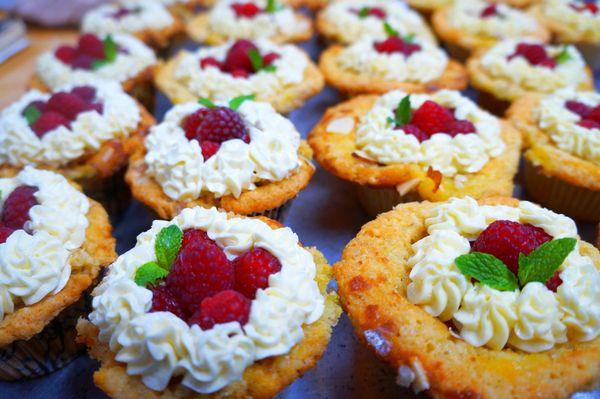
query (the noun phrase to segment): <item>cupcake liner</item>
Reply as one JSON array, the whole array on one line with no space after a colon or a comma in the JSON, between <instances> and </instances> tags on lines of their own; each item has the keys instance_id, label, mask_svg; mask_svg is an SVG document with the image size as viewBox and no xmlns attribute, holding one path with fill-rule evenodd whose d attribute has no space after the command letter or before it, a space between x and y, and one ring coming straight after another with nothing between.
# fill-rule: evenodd
<instances>
[{"instance_id":1,"label":"cupcake liner","mask_svg":"<svg viewBox=\"0 0 600 399\"><path fill-rule=\"evenodd\" d=\"M255 213L248 215L254 217L259 216L263 216L283 223L290 211L292 204L294 200L290 200L280 206L263 212Z\"/></svg>"},{"instance_id":2,"label":"cupcake liner","mask_svg":"<svg viewBox=\"0 0 600 399\"><path fill-rule=\"evenodd\" d=\"M395 188L371 188L366 186L358 185L357 188L357 195L360 202L363 207L367 212L373 218L382 213L392 210L397 205L401 203L416 201L420 201L419 195L415 192L410 192L402 196Z\"/></svg>"},{"instance_id":3,"label":"cupcake liner","mask_svg":"<svg viewBox=\"0 0 600 399\"><path fill-rule=\"evenodd\" d=\"M463 63L468 59L470 55L470 51L467 49L461 46L452 43L446 42L445 43L445 47L447 51L451 58L455 59L460 62Z\"/></svg>"},{"instance_id":4,"label":"cupcake liner","mask_svg":"<svg viewBox=\"0 0 600 399\"><path fill-rule=\"evenodd\" d=\"M477 93L477 97L479 106L498 116L502 117L505 113L508 108L511 104L509 101L503 100L497 98L491 93L484 91L479 90Z\"/></svg>"},{"instance_id":5,"label":"cupcake liner","mask_svg":"<svg viewBox=\"0 0 600 399\"><path fill-rule=\"evenodd\" d=\"M600 191L593 191L582 187L576 186L554 177L547 176L541 172L541 169L533 165L530 161L525 159L524 176L525 188L529 196L542 205L552 210L569 216L579 220L597 222L600 220Z\"/></svg>"},{"instance_id":6,"label":"cupcake liner","mask_svg":"<svg viewBox=\"0 0 600 399\"><path fill-rule=\"evenodd\" d=\"M51 373L65 366L80 355L85 350L83 346L75 342L77 320L91 309L89 295L85 294L80 300L64 310L39 333L28 340L20 340L4 347L0 348L0 380L11 381L41 377Z\"/></svg>"},{"instance_id":7,"label":"cupcake liner","mask_svg":"<svg viewBox=\"0 0 600 399\"><path fill-rule=\"evenodd\" d=\"M131 203L131 192L124 179L125 169L110 177L102 179L98 178L94 179L88 179L77 182L81 184L86 195L100 203L107 211L113 222L119 219Z\"/></svg>"},{"instance_id":8,"label":"cupcake liner","mask_svg":"<svg viewBox=\"0 0 600 399\"><path fill-rule=\"evenodd\" d=\"M594 71L600 71L600 43L580 43L575 45L579 51L580 51L586 62L590 68Z\"/></svg>"}]
</instances>

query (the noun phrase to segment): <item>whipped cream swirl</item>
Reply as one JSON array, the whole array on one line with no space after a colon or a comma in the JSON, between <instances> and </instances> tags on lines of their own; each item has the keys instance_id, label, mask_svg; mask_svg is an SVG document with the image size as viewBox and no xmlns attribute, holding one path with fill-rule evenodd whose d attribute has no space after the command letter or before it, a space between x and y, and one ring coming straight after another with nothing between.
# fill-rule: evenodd
<instances>
[{"instance_id":1,"label":"whipped cream swirl","mask_svg":"<svg viewBox=\"0 0 600 399\"><path fill-rule=\"evenodd\" d=\"M597 43L600 39L600 13L594 13L590 10L584 7L586 1L568 0L545 0L540 5L542 15L555 23L567 28L562 30L559 36L560 40L573 41L584 41L592 43ZM572 7L572 5L577 5L579 9Z\"/></svg>"}]
</instances>

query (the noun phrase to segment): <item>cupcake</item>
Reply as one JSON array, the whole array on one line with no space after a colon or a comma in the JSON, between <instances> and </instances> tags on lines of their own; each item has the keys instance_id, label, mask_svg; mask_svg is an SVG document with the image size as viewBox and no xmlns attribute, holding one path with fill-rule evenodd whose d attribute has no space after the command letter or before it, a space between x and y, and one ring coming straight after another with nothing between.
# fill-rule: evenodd
<instances>
[{"instance_id":1,"label":"cupcake","mask_svg":"<svg viewBox=\"0 0 600 399\"><path fill-rule=\"evenodd\" d=\"M150 2L162 5L166 7L175 15L187 20L194 16L195 10L199 7L209 7L213 5L216 0L148 0L143 3L150 3ZM121 0L119 3L122 4L131 0Z\"/></svg>"},{"instance_id":2,"label":"cupcake","mask_svg":"<svg viewBox=\"0 0 600 399\"><path fill-rule=\"evenodd\" d=\"M59 174L27 167L17 174L1 171L0 186L0 380L18 380L39 377L52 372L66 365L79 354L81 347L75 343L75 322L86 310L84 293L93 284L101 269L116 259L115 242L111 235L111 227L106 213L100 205L88 199Z\"/></svg>"},{"instance_id":3,"label":"cupcake","mask_svg":"<svg viewBox=\"0 0 600 399\"><path fill-rule=\"evenodd\" d=\"M568 398L575 392L591 388L600 382L600 253L593 246L579 239L575 223L570 219L529 202L506 198L489 199L477 202L469 197L438 204L425 202L405 204L369 223L345 249L341 260L334 269L342 302L361 341L380 358L397 371L397 383L436 398L464 397L517 399L534 398Z\"/></svg>"},{"instance_id":4,"label":"cupcake","mask_svg":"<svg viewBox=\"0 0 600 399\"><path fill-rule=\"evenodd\" d=\"M89 195L102 202L114 212L126 204L122 191L128 192L122 177L135 137L143 137L154 122L153 117L137 102L123 91L116 82L98 82L83 84L71 84L57 88L54 92L48 94L33 89L0 113L0 171L11 170L16 171L27 165L53 170L80 184Z\"/></svg>"},{"instance_id":5,"label":"cupcake","mask_svg":"<svg viewBox=\"0 0 600 399\"><path fill-rule=\"evenodd\" d=\"M452 56L460 60L465 60L471 52L488 48L505 39L519 39L525 37L534 38L546 44L550 38L550 32L533 16L526 12L504 4L490 3L480 0L456 1L451 5L438 10L433 14L432 23L435 30L445 43Z\"/></svg>"},{"instance_id":6,"label":"cupcake","mask_svg":"<svg viewBox=\"0 0 600 399\"><path fill-rule=\"evenodd\" d=\"M152 84L152 71L157 61L154 52L144 44L133 36L121 34L99 36L89 33L81 35L76 46L63 45L51 52L47 52L40 56L37 63L36 72L30 83L30 87L44 91L49 91L68 84L82 84L102 80L119 82L124 90L136 98L149 109L154 108L154 90Z\"/></svg>"},{"instance_id":7,"label":"cupcake","mask_svg":"<svg viewBox=\"0 0 600 399\"><path fill-rule=\"evenodd\" d=\"M394 91L382 96L360 96L329 109L310 134L308 140L319 163L326 169L337 176L356 184L359 199L369 214L373 216L390 209L399 203L413 201L444 201L451 197L472 196L478 198L493 196L511 196L513 189L513 180L518 166L521 143L520 134L507 122L496 118L456 91L442 90L431 94L408 94L401 91Z\"/></svg>"},{"instance_id":8,"label":"cupcake","mask_svg":"<svg viewBox=\"0 0 600 399\"><path fill-rule=\"evenodd\" d=\"M91 10L84 15L81 26L82 31L104 36L111 34L129 34L133 35L150 46L160 49L167 47L177 35L181 35L184 30L184 24L179 18L175 16L163 5L159 2L140 0L130 0L115 4L105 4Z\"/></svg>"},{"instance_id":9,"label":"cupcake","mask_svg":"<svg viewBox=\"0 0 600 399\"><path fill-rule=\"evenodd\" d=\"M303 6L313 10L319 9L324 7L331 1L329 0L285 0L285 3L293 7L301 7Z\"/></svg>"},{"instance_id":10,"label":"cupcake","mask_svg":"<svg viewBox=\"0 0 600 399\"><path fill-rule=\"evenodd\" d=\"M292 45L277 45L264 40L250 41L244 39L214 47L204 47L192 52L182 51L172 59L157 68L155 79L156 86L175 104L195 101L199 98L208 98L214 101L226 100L243 95L254 94L257 101L270 102L278 112L287 113L303 105L306 99L320 92L324 85L324 80L319 70L304 51Z\"/></svg>"},{"instance_id":11,"label":"cupcake","mask_svg":"<svg viewBox=\"0 0 600 399\"><path fill-rule=\"evenodd\" d=\"M588 63L595 70L600 69L600 7L596 1L592 0L588 1L572 0L546 0L535 7L534 11L555 35L557 41L564 43L571 43L577 46L582 53Z\"/></svg>"},{"instance_id":12,"label":"cupcake","mask_svg":"<svg viewBox=\"0 0 600 399\"><path fill-rule=\"evenodd\" d=\"M280 3L276 0L220 0L212 9L199 14L188 23L187 32L192 39L198 42L213 45L222 44L230 40L241 39L268 39L277 43L287 43L304 41L310 39L313 33L311 19L307 16L295 11L289 6Z\"/></svg>"},{"instance_id":13,"label":"cupcake","mask_svg":"<svg viewBox=\"0 0 600 399\"><path fill-rule=\"evenodd\" d=\"M593 92L578 92L571 89L563 89L549 95L529 93L518 100L509 108L507 115L511 122L523 134L525 145L528 149L525 155L525 187L529 195L538 202L552 209L578 219L596 222L600 221L600 94Z\"/></svg>"},{"instance_id":14,"label":"cupcake","mask_svg":"<svg viewBox=\"0 0 600 399\"><path fill-rule=\"evenodd\" d=\"M177 105L167 113L163 122L152 128L144 143L140 141L132 157L126 178L136 198L150 207L163 219L173 219L183 208L192 206L216 207L242 215L264 215L274 219L283 220L292 201L302 189L307 186L314 172L311 162L312 153L291 122L280 115L267 103L255 102L244 97L239 97L230 101L214 104L207 100Z\"/></svg>"},{"instance_id":15,"label":"cupcake","mask_svg":"<svg viewBox=\"0 0 600 399\"><path fill-rule=\"evenodd\" d=\"M393 1L388 2L377 0L342 0L332 2L317 14L316 25L318 32L330 41L346 44L352 43L367 35L383 39L387 36L385 26L389 26L395 31L399 32L400 36L415 35L434 43L436 42L435 36L419 14L407 7L404 3Z\"/></svg>"},{"instance_id":16,"label":"cupcake","mask_svg":"<svg viewBox=\"0 0 600 399\"><path fill-rule=\"evenodd\" d=\"M474 55L467 61L467 67L472 85L479 91L479 104L497 114L503 114L510 104L528 92L541 93L550 93L562 88L571 87L577 90L591 90L594 86L592 72L586 64L578 50L573 45L545 45L538 41L530 39L505 40L490 48Z\"/></svg>"},{"instance_id":17,"label":"cupcake","mask_svg":"<svg viewBox=\"0 0 600 399\"><path fill-rule=\"evenodd\" d=\"M101 369L94 374L95 384L114 399L149 397L158 398L186 397L253 398L271 398L316 364L326 348L341 311L335 292L327 293L326 288L332 273L324 257L315 249L303 249L293 231L265 218L257 219L235 217L212 209L197 207L185 210L172 221L155 221L150 230L139 235L136 247L119 257L102 282L93 292L93 309L88 321L80 321L78 325L79 340L86 343L92 356L101 362Z\"/></svg>"},{"instance_id":18,"label":"cupcake","mask_svg":"<svg viewBox=\"0 0 600 399\"><path fill-rule=\"evenodd\" d=\"M434 91L443 88L459 90L465 89L468 83L467 71L460 63L449 59L445 52L436 45L417 36L411 35L402 36L388 24L389 36L382 40L367 36L346 47L334 45L323 52L320 59L319 66L328 83L343 92L351 94L366 93L379 94L398 89L413 93Z\"/></svg>"}]
</instances>

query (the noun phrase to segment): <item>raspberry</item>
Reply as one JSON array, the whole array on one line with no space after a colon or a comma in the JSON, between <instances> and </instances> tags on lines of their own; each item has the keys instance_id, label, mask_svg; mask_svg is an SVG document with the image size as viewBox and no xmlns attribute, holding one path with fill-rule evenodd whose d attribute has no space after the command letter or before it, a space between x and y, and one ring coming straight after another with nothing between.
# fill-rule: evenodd
<instances>
[{"instance_id":1,"label":"raspberry","mask_svg":"<svg viewBox=\"0 0 600 399\"><path fill-rule=\"evenodd\" d=\"M369 16L373 16L380 19L385 19L386 17L386 12L381 8L377 7L373 7L369 9L368 14Z\"/></svg>"},{"instance_id":2,"label":"raspberry","mask_svg":"<svg viewBox=\"0 0 600 399\"><path fill-rule=\"evenodd\" d=\"M249 77L251 73L245 70L239 69L237 69L230 72L231 75L236 78L245 78Z\"/></svg>"},{"instance_id":3,"label":"raspberry","mask_svg":"<svg viewBox=\"0 0 600 399\"><path fill-rule=\"evenodd\" d=\"M152 287L149 289L153 292L151 312L161 312L161 311L174 313L173 314L183 320L187 319L186 315L184 311L173 294L167 286L163 285Z\"/></svg>"},{"instance_id":4,"label":"raspberry","mask_svg":"<svg viewBox=\"0 0 600 399\"><path fill-rule=\"evenodd\" d=\"M578 115L583 119L588 118L586 117L590 114L591 108L585 104L580 102L574 101L566 101L565 104L565 108L566 108L570 111Z\"/></svg>"},{"instance_id":5,"label":"raspberry","mask_svg":"<svg viewBox=\"0 0 600 399\"><path fill-rule=\"evenodd\" d=\"M578 125L588 129L599 129L600 127L600 123L590 119L585 119L583 120L582 120L577 123Z\"/></svg>"},{"instance_id":6,"label":"raspberry","mask_svg":"<svg viewBox=\"0 0 600 399\"><path fill-rule=\"evenodd\" d=\"M184 121L182 126L188 139L189 140L196 139L196 133L200 124L205 116L208 112L209 108L200 108L199 110L187 116Z\"/></svg>"},{"instance_id":7,"label":"raspberry","mask_svg":"<svg viewBox=\"0 0 600 399\"><path fill-rule=\"evenodd\" d=\"M91 70L93 61L94 61L94 58L86 54L78 54L74 60L73 61L71 65L73 68L78 69Z\"/></svg>"},{"instance_id":8,"label":"raspberry","mask_svg":"<svg viewBox=\"0 0 600 399\"><path fill-rule=\"evenodd\" d=\"M476 131L475 127L471 121L467 120L455 120L449 124L447 133L453 137L459 134L464 134L473 133Z\"/></svg>"},{"instance_id":9,"label":"raspberry","mask_svg":"<svg viewBox=\"0 0 600 399\"><path fill-rule=\"evenodd\" d=\"M551 69L555 68L557 64L556 61L556 60L549 58L543 61L538 64L540 66L546 67Z\"/></svg>"},{"instance_id":10,"label":"raspberry","mask_svg":"<svg viewBox=\"0 0 600 399\"><path fill-rule=\"evenodd\" d=\"M527 224L504 220L492 222L472 244L472 251L481 252L493 255L504 262L511 271L516 274L518 273L518 258L520 253L527 255L545 242L552 240L552 236L546 233L543 229Z\"/></svg>"},{"instance_id":11,"label":"raspberry","mask_svg":"<svg viewBox=\"0 0 600 399\"><path fill-rule=\"evenodd\" d=\"M81 36L78 43L78 53L87 55L95 59L105 59L104 45L103 41L96 36L88 33Z\"/></svg>"},{"instance_id":12,"label":"raspberry","mask_svg":"<svg viewBox=\"0 0 600 399\"><path fill-rule=\"evenodd\" d=\"M57 48L55 52L55 57L57 58L64 63L70 65L74 60L77 54L77 53L76 49L70 46L68 46L64 45Z\"/></svg>"},{"instance_id":13,"label":"raspberry","mask_svg":"<svg viewBox=\"0 0 600 399\"><path fill-rule=\"evenodd\" d=\"M0 224L0 244L2 244L6 242L9 237L15 230L8 227L6 227Z\"/></svg>"},{"instance_id":14,"label":"raspberry","mask_svg":"<svg viewBox=\"0 0 600 399\"><path fill-rule=\"evenodd\" d=\"M258 49L251 41L242 39L235 42L231 47L228 52L224 62L224 69L229 72L237 70L242 70L250 73L254 72L253 65L247 53L251 50L259 51Z\"/></svg>"},{"instance_id":15,"label":"raspberry","mask_svg":"<svg viewBox=\"0 0 600 399\"><path fill-rule=\"evenodd\" d=\"M280 58L280 55L276 53L272 52L269 52L271 53L267 53L263 58L263 61L266 66L270 65L276 60Z\"/></svg>"},{"instance_id":16,"label":"raspberry","mask_svg":"<svg viewBox=\"0 0 600 399\"><path fill-rule=\"evenodd\" d=\"M71 122L61 114L56 112L51 111L49 112L44 112L39 118L31 127L38 137L43 137L47 133L61 126L69 127Z\"/></svg>"},{"instance_id":17,"label":"raspberry","mask_svg":"<svg viewBox=\"0 0 600 399\"><path fill-rule=\"evenodd\" d=\"M212 66L218 68L218 69L222 69L222 63L217 60L216 58L212 57L208 57L201 60L200 63L202 69Z\"/></svg>"},{"instance_id":18,"label":"raspberry","mask_svg":"<svg viewBox=\"0 0 600 399\"><path fill-rule=\"evenodd\" d=\"M484 8L480 14L481 19L482 18L486 18L491 17L497 14L497 5L495 4L491 4Z\"/></svg>"},{"instance_id":19,"label":"raspberry","mask_svg":"<svg viewBox=\"0 0 600 399\"><path fill-rule=\"evenodd\" d=\"M66 118L71 121L74 121L80 113L89 110L90 106L83 100L75 94L64 92L57 92L52 95L46 104L46 110L62 114Z\"/></svg>"},{"instance_id":20,"label":"raspberry","mask_svg":"<svg viewBox=\"0 0 600 399\"><path fill-rule=\"evenodd\" d=\"M197 124L195 132L191 130L195 122L190 122L189 130L186 130L186 136L190 139L195 139L200 142L208 140L218 143L233 139L241 139L246 142L250 142L247 128L237 112L227 107L216 107L208 109L202 109L198 112L200 120Z\"/></svg>"},{"instance_id":21,"label":"raspberry","mask_svg":"<svg viewBox=\"0 0 600 399\"><path fill-rule=\"evenodd\" d=\"M445 132L448 130L447 128L454 120L452 113L444 107L430 100L427 100L415 111L412 117L411 123L415 125L426 134L430 136L436 133Z\"/></svg>"},{"instance_id":22,"label":"raspberry","mask_svg":"<svg viewBox=\"0 0 600 399\"><path fill-rule=\"evenodd\" d=\"M94 101L96 97L96 90L94 87L90 86L78 86L80 87L76 87L71 90L71 94L78 96L79 98L88 103L90 103Z\"/></svg>"},{"instance_id":23,"label":"raspberry","mask_svg":"<svg viewBox=\"0 0 600 399\"><path fill-rule=\"evenodd\" d=\"M185 230L181 249L166 280L167 286L177 298L182 308L190 314L195 312L204 298L211 296L219 292L233 287L234 279L234 269L222 250L216 243L209 238L205 232L198 230Z\"/></svg>"},{"instance_id":24,"label":"raspberry","mask_svg":"<svg viewBox=\"0 0 600 399\"><path fill-rule=\"evenodd\" d=\"M252 18L262 12L262 9L252 3L234 3L230 6L234 11L237 17Z\"/></svg>"},{"instance_id":25,"label":"raspberry","mask_svg":"<svg viewBox=\"0 0 600 399\"><path fill-rule=\"evenodd\" d=\"M591 109L591 110L588 116L588 118L600 123L600 105L598 105Z\"/></svg>"},{"instance_id":26,"label":"raspberry","mask_svg":"<svg viewBox=\"0 0 600 399\"><path fill-rule=\"evenodd\" d=\"M205 140L200 143L201 148L204 159L206 160L212 157L219 149L221 145L222 144L212 141Z\"/></svg>"},{"instance_id":27,"label":"raspberry","mask_svg":"<svg viewBox=\"0 0 600 399\"><path fill-rule=\"evenodd\" d=\"M131 14L132 14L132 10L129 9L125 7L121 7L111 15L111 17L118 20L123 18Z\"/></svg>"},{"instance_id":28,"label":"raspberry","mask_svg":"<svg viewBox=\"0 0 600 399\"><path fill-rule=\"evenodd\" d=\"M234 260L233 264L235 271L235 290L244 295L250 299L254 299L257 290L267 288L269 284L269 276L281 270L281 264L277 258L265 249L259 248L255 248L250 251L244 253Z\"/></svg>"},{"instance_id":29,"label":"raspberry","mask_svg":"<svg viewBox=\"0 0 600 399\"><path fill-rule=\"evenodd\" d=\"M9 196L5 200L1 219L3 226L15 230L23 229L26 222L30 220L29 212L32 207L38 204L34 194L38 191L38 187L28 186L19 186L13 190Z\"/></svg>"},{"instance_id":30,"label":"raspberry","mask_svg":"<svg viewBox=\"0 0 600 399\"><path fill-rule=\"evenodd\" d=\"M562 280L559 275L560 273L561 272L557 271L555 273L545 284L548 289L554 292L556 292L558 287L562 284Z\"/></svg>"},{"instance_id":31,"label":"raspberry","mask_svg":"<svg viewBox=\"0 0 600 399\"><path fill-rule=\"evenodd\" d=\"M206 298L201 302L200 309L189 319L188 324L192 325L197 324L204 330L211 329L215 324L219 324L237 321L242 327L248 322L251 305L251 301L238 292L231 290L227 290L218 293L211 297Z\"/></svg>"},{"instance_id":32,"label":"raspberry","mask_svg":"<svg viewBox=\"0 0 600 399\"><path fill-rule=\"evenodd\" d=\"M431 137L425 133L416 126L412 124L408 124L402 127L402 128L406 134L409 134L415 136L418 140L420 142L426 141Z\"/></svg>"},{"instance_id":33,"label":"raspberry","mask_svg":"<svg viewBox=\"0 0 600 399\"><path fill-rule=\"evenodd\" d=\"M520 43L517 46L514 53L508 57L509 60L515 57L520 56L524 58L532 65L536 65L548 67L553 68L556 66L556 62L551 58L549 58L543 45L537 44Z\"/></svg>"},{"instance_id":34,"label":"raspberry","mask_svg":"<svg viewBox=\"0 0 600 399\"><path fill-rule=\"evenodd\" d=\"M401 53L407 57L421 49L420 45L412 43L408 43L401 38L397 36L392 36L381 42L375 42L374 45L375 50L381 53Z\"/></svg>"},{"instance_id":35,"label":"raspberry","mask_svg":"<svg viewBox=\"0 0 600 399\"><path fill-rule=\"evenodd\" d=\"M571 4L570 7L579 12L588 11L589 11L593 14L597 14L599 10L600 10L598 6L591 1L588 1L581 5L575 4Z\"/></svg>"}]
</instances>

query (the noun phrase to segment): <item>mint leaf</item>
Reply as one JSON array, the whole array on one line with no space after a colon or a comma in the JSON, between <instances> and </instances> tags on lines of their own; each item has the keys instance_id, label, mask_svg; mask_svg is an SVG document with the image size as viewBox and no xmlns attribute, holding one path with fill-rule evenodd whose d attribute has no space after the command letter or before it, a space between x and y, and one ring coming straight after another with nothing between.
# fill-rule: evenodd
<instances>
[{"instance_id":1,"label":"mint leaf","mask_svg":"<svg viewBox=\"0 0 600 399\"><path fill-rule=\"evenodd\" d=\"M384 22L384 27L385 33L389 36L399 36L399 32L394 29L388 22Z\"/></svg>"},{"instance_id":2,"label":"mint leaf","mask_svg":"<svg viewBox=\"0 0 600 399\"><path fill-rule=\"evenodd\" d=\"M96 70L101 68L109 63L109 61L105 60L94 60L93 62L92 60L91 66L92 70Z\"/></svg>"},{"instance_id":3,"label":"mint leaf","mask_svg":"<svg viewBox=\"0 0 600 399\"><path fill-rule=\"evenodd\" d=\"M271 73L276 71L276 69L277 69L275 65L269 65L267 66L266 66L262 69L263 71Z\"/></svg>"},{"instance_id":4,"label":"mint leaf","mask_svg":"<svg viewBox=\"0 0 600 399\"><path fill-rule=\"evenodd\" d=\"M276 0L268 0L267 5L265 10L269 13L273 13L277 11L281 8L279 4L278 4Z\"/></svg>"},{"instance_id":5,"label":"mint leaf","mask_svg":"<svg viewBox=\"0 0 600 399\"><path fill-rule=\"evenodd\" d=\"M30 105L23 110L22 114L25 118L27 121L28 125L32 125L38 120L41 115L40 111L37 107Z\"/></svg>"},{"instance_id":6,"label":"mint leaf","mask_svg":"<svg viewBox=\"0 0 600 399\"><path fill-rule=\"evenodd\" d=\"M206 98L199 98L198 102L202 105L207 108L215 108L216 106L210 99Z\"/></svg>"},{"instance_id":7,"label":"mint leaf","mask_svg":"<svg viewBox=\"0 0 600 399\"><path fill-rule=\"evenodd\" d=\"M400 102L395 112L395 120L396 126L403 126L409 123L412 115L410 99L410 95L406 95Z\"/></svg>"},{"instance_id":8,"label":"mint leaf","mask_svg":"<svg viewBox=\"0 0 600 399\"><path fill-rule=\"evenodd\" d=\"M405 42L408 43L413 43L413 42L415 38L415 34L414 33L410 33L406 35L401 39Z\"/></svg>"},{"instance_id":9,"label":"mint leaf","mask_svg":"<svg viewBox=\"0 0 600 399\"><path fill-rule=\"evenodd\" d=\"M492 255L478 252L469 253L455 258L455 263L459 270L465 275L471 277L492 288L502 291L513 291L518 288L517 278L515 276L501 260Z\"/></svg>"},{"instance_id":10,"label":"mint leaf","mask_svg":"<svg viewBox=\"0 0 600 399\"><path fill-rule=\"evenodd\" d=\"M229 106L232 110L237 111L238 109L245 101L250 100L254 100L255 96L256 95L252 94L250 95L245 95L236 97L229 101Z\"/></svg>"},{"instance_id":11,"label":"mint leaf","mask_svg":"<svg viewBox=\"0 0 600 399\"><path fill-rule=\"evenodd\" d=\"M575 248L577 240L573 238L563 238L550 241L543 244L530 253L529 255L519 254L519 270L518 274L519 280L522 286L534 281L544 283L553 276L570 252Z\"/></svg>"},{"instance_id":12,"label":"mint leaf","mask_svg":"<svg viewBox=\"0 0 600 399\"><path fill-rule=\"evenodd\" d=\"M358 15L359 17L364 18L368 16L370 11L370 8L366 6L364 6L359 10Z\"/></svg>"},{"instance_id":13,"label":"mint leaf","mask_svg":"<svg viewBox=\"0 0 600 399\"><path fill-rule=\"evenodd\" d=\"M104 40L104 46L105 60L108 62L114 62L118 54L118 46L114 40L113 39L111 35L108 35Z\"/></svg>"},{"instance_id":14,"label":"mint leaf","mask_svg":"<svg viewBox=\"0 0 600 399\"><path fill-rule=\"evenodd\" d=\"M254 72L258 72L260 70L264 67L264 62L262 57L259 52L255 49L249 49L247 54L250 59Z\"/></svg>"},{"instance_id":15,"label":"mint leaf","mask_svg":"<svg viewBox=\"0 0 600 399\"><path fill-rule=\"evenodd\" d=\"M555 60L557 64L562 64L570 60L571 60L571 56L568 51L567 48L568 47L564 47L562 51L555 57Z\"/></svg>"},{"instance_id":16,"label":"mint leaf","mask_svg":"<svg viewBox=\"0 0 600 399\"><path fill-rule=\"evenodd\" d=\"M135 275L134 280L136 284L143 287L147 287L149 285L155 285L158 280L167 276L168 275L168 271L159 266L156 262L148 262L137 269Z\"/></svg>"},{"instance_id":17,"label":"mint leaf","mask_svg":"<svg viewBox=\"0 0 600 399\"><path fill-rule=\"evenodd\" d=\"M156 237L155 246L155 252L159 266L168 272L170 269L178 254L181 247L183 237L183 233L179 227L175 225L171 225L161 230Z\"/></svg>"}]
</instances>

